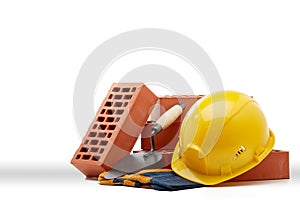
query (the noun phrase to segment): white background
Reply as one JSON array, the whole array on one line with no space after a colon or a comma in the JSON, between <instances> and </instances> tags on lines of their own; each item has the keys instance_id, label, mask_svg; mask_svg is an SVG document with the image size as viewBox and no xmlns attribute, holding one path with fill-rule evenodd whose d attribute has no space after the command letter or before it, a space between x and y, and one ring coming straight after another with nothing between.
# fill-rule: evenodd
<instances>
[{"instance_id":1,"label":"white background","mask_svg":"<svg viewBox=\"0 0 300 200\"><path fill-rule=\"evenodd\" d=\"M283 198L290 194L294 199L300 186L299 131L300 96L299 91L300 43L300 4L296 1L205 1L163 1L159 0L145 1L111 1L106 2L90 1L50 1L46 4L39 1L0 1L0 135L0 196L14 199L22 197L34 199L52 199L57 197L94 199L106 197L121 198L127 197L139 199L156 199L160 197L171 199L191 197L204 199ZM160 28L172 30L183 34L195 41L206 51L215 64L221 76L225 89L237 90L254 96L261 106L276 137L275 149L290 150L291 180L243 183L234 186L228 185L175 192L157 192L150 190L122 187L110 187L100 186L95 182L85 180L83 175L69 163L80 142L73 117L73 91L77 75L85 59L98 45L115 35L138 28ZM100 96L106 94L105 90L96 93L95 108L101 103Z\"/></svg>"}]
</instances>

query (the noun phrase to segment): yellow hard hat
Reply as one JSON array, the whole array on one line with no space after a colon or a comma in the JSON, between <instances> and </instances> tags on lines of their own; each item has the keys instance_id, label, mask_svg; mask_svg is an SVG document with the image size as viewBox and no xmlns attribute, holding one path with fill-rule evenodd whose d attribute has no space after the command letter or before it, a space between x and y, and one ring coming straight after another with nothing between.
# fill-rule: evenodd
<instances>
[{"instance_id":1,"label":"yellow hard hat","mask_svg":"<svg viewBox=\"0 0 300 200\"><path fill-rule=\"evenodd\" d=\"M268 128L265 116L256 102L251 97L241 93L233 91L222 91L207 96L197 101L191 108L184 118L180 131L180 137L173 154L171 166L175 173L184 178L194 182L206 185L212 185L220 183L235 177L249 170L259 164L271 151L274 145L275 139L272 131Z\"/></svg>"}]
</instances>

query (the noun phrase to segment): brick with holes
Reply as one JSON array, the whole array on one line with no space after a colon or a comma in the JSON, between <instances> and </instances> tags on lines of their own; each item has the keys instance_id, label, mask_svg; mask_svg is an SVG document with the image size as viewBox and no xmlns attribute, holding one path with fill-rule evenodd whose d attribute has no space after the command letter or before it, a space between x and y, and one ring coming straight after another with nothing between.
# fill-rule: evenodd
<instances>
[{"instance_id":1,"label":"brick with holes","mask_svg":"<svg viewBox=\"0 0 300 200\"><path fill-rule=\"evenodd\" d=\"M82 143L72 158L71 163L78 169L88 178L97 177L101 172L110 170L116 163L130 153L150 114L158 98L152 93L150 89L142 83L114 83L111 87L107 95L99 109L86 134L82 141Z\"/></svg>"}]
</instances>

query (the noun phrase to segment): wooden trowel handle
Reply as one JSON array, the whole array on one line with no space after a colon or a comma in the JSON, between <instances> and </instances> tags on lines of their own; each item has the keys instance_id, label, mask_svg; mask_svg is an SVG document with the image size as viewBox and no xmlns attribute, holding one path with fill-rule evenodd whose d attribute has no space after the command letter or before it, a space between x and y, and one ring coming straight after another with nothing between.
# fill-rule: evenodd
<instances>
[{"instance_id":1,"label":"wooden trowel handle","mask_svg":"<svg viewBox=\"0 0 300 200\"><path fill-rule=\"evenodd\" d=\"M172 107L161 116L156 122L152 128L152 131L151 136L153 136L157 134L163 130L164 129L170 126L181 114L185 108L185 105L182 103L180 103Z\"/></svg>"},{"instance_id":2,"label":"wooden trowel handle","mask_svg":"<svg viewBox=\"0 0 300 200\"><path fill-rule=\"evenodd\" d=\"M161 116L161 117L155 122L161 126L162 130L168 127L180 116L183 111L185 107L183 103L180 103L172 107Z\"/></svg>"}]
</instances>

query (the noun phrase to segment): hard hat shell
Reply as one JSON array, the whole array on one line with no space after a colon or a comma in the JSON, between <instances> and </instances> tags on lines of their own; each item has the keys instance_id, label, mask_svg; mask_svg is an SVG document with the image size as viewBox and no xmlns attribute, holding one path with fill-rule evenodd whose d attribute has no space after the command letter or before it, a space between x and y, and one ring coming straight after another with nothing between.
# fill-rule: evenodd
<instances>
[{"instance_id":1,"label":"hard hat shell","mask_svg":"<svg viewBox=\"0 0 300 200\"><path fill-rule=\"evenodd\" d=\"M274 135L270 129L268 129L266 118L255 100L244 94L233 91L222 91L207 96L197 101L192 107L186 115L181 126L179 140L174 151L171 164L173 171L180 176L194 182L207 185L212 185L220 183L235 177L249 170L259 164L271 151L274 145L275 139Z\"/></svg>"}]
</instances>

